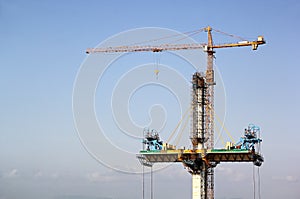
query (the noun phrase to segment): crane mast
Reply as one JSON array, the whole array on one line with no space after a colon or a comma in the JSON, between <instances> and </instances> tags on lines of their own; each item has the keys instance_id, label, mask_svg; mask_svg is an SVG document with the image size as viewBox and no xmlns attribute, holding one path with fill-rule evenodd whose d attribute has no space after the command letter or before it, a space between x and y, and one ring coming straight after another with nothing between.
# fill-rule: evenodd
<instances>
[{"instance_id":1,"label":"crane mast","mask_svg":"<svg viewBox=\"0 0 300 199\"><path fill-rule=\"evenodd\" d=\"M149 146L155 146L155 150L150 148L142 151L137 156L143 165L148 166L158 162L182 162L192 176L192 199L214 199L214 168L221 162L253 162L256 166L260 166L263 161L263 157L258 153L251 151L247 148L243 150L231 151L230 150L220 153L214 149L214 86L215 86L213 61L214 59L215 48L224 48L235 47L252 46L252 50L256 50L259 45L265 44L264 38L260 36L254 41L244 41L236 43L229 43L214 45L212 35L212 28L209 26L203 29L207 32L207 44L166 44L154 46L123 46L100 48L87 48L86 54L95 53L131 52L150 51L155 52L179 50L202 49L207 53L207 67L205 73L195 72L192 78L192 117L191 140L193 148L189 150L176 150L162 149L161 141L157 140L157 144L153 145L153 139L149 140L144 140L143 143ZM261 139L257 139L254 143L261 142Z\"/></svg>"},{"instance_id":2,"label":"crane mast","mask_svg":"<svg viewBox=\"0 0 300 199\"><path fill-rule=\"evenodd\" d=\"M213 42L211 31L212 31L211 27L208 26L206 29L208 35L207 54L207 68L205 76L206 76L206 80L208 85L207 90L207 103L205 112L206 114L206 120L205 124L208 136L207 150L208 149L212 149L214 145L214 87L215 83L214 78L214 72L213 61L214 57ZM202 180L207 182L206 187L207 185L207 193L205 197L205 195L201 198L208 198L213 199L214 197L214 169L215 168L211 167L206 168L207 166L204 169L205 175L201 176L205 179Z\"/></svg>"}]
</instances>

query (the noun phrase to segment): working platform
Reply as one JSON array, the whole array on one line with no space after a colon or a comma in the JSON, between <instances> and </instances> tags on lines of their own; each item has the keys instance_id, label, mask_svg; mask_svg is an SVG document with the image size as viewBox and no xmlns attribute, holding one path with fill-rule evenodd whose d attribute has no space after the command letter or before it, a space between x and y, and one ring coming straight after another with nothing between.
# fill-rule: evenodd
<instances>
[{"instance_id":1,"label":"working platform","mask_svg":"<svg viewBox=\"0 0 300 199\"><path fill-rule=\"evenodd\" d=\"M260 166L264 160L263 159L262 155L256 152L251 150L239 149L228 150L224 149L198 150L188 150L180 149L178 150L142 150L137 156L140 160L141 158L150 163L176 162L183 162L183 160L191 159L195 159L199 158L205 161L210 162L217 164L221 162L253 162L256 166Z\"/></svg>"}]
</instances>

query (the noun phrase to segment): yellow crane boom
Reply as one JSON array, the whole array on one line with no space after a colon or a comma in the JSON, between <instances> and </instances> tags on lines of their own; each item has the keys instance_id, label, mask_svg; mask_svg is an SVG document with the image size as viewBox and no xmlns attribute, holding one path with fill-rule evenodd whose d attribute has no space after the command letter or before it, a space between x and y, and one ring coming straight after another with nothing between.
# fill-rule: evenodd
<instances>
[{"instance_id":1,"label":"yellow crane boom","mask_svg":"<svg viewBox=\"0 0 300 199\"><path fill-rule=\"evenodd\" d=\"M118 46L114 47L94 48L88 48L86 51L87 54L98 53L102 53L123 52L129 52L150 51L154 52L169 51L181 50L196 49L204 49L206 52L210 47L211 49L218 48L239 47L248 46L252 46L252 50L256 50L258 46L266 43L263 36L258 36L257 40L255 41L242 41L235 43L228 43L209 46L209 45L204 43L200 44L201 43L185 44L166 44L158 45L150 46L152 45L141 46L137 45L133 46Z\"/></svg>"}]
</instances>

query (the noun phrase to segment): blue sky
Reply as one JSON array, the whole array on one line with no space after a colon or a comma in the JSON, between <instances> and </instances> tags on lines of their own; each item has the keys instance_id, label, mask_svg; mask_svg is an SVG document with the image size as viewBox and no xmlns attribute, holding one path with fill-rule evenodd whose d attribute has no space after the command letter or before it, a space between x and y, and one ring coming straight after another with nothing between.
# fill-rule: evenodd
<instances>
[{"instance_id":1,"label":"blue sky","mask_svg":"<svg viewBox=\"0 0 300 199\"><path fill-rule=\"evenodd\" d=\"M1 105L0 126L0 199L34 198L57 199L136 199L141 198L141 176L121 173L104 166L89 155L80 142L73 119L72 102L73 85L81 65L86 58L85 49L96 45L114 35L134 28L155 27L167 28L182 32L199 29L209 25L216 29L247 38L255 38L262 33L268 43L254 52L249 48L223 49L217 50L215 63L224 83L226 94L226 126L237 141L241 134L241 130L251 122L261 126L263 142L262 151L266 161L260 169L262 198L299 198L300 173L299 168L300 157L298 125L300 109L299 102L300 98L298 77L300 73L298 48L300 29L298 24L300 4L297 0L279 1L190 1L186 2L178 1L67 1L9 1L1 0L0 5L0 41L1 45L0 74ZM215 183L216 188L215 199L241 198L248 199L253 198L252 164L222 164L217 167ZM181 198L191 196L191 176L179 165L172 166L155 173L154 180L155 198ZM172 98L172 93L157 89L145 87L150 96L144 104L151 107L151 103L165 103L164 99ZM136 118L141 125L149 123L148 110L134 108L134 103L130 103ZM98 87L96 98L100 102L96 105L98 117L108 122L112 117L104 117L101 111L102 89L110 90L110 86L102 88ZM171 131L179 119L171 117L174 112L166 105L167 118L166 131ZM143 93L137 92L132 99L138 106L143 107ZM140 145L139 139L122 143L131 146L128 150L138 149ZM173 64L167 60L168 56L162 53L161 64ZM130 165L130 160L120 158L120 165ZM193 37L196 41L205 42L205 33L201 38ZM150 62L153 56L142 55ZM163 82L165 73L161 73L159 77ZM183 70L184 77L190 78ZM162 96L161 100L152 96ZM111 135L111 140L119 135ZM176 99L172 101L176 107ZM116 138L115 143L121 142ZM110 128L109 121L106 127ZM110 77L108 72L106 78Z\"/></svg>"}]
</instances>

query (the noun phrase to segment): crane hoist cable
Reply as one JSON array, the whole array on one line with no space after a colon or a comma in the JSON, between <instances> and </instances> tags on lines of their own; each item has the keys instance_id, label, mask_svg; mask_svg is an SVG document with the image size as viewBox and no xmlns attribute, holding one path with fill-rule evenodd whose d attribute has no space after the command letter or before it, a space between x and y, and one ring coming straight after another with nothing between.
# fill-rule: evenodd
<instances>
[{"instance_id":1,"label":"crane hoist cable","mask_svg":"<svg viewBox=\"0 0 300 199\"><path fill-rule=\"evenodd\" d=\"M261 192L260 185L261 187L260 176L260 167L257 167L258 182L258 199L261 199Z\"/></svg>"},{"instance_id":2,"label":"crane hoist cable","mask_svg":"<svg viewBox=\"0 0 300 199\"><path fill-rule=\"evenodd\" d=\"M164 37L152 40L147 40L149 41L136 43L133 45L144 43L159 41L159 40L166 39L170 38L175 37L181 36L181 38L168 42L173 44L179 41L183 40L200 33L204 31L205 29L206 28L201 28L203 29L200 29L183 33L181 34L176 34L169 36ZM155 68L154 72L156 76L156 79L158 79L159 71L159 67L161 59L161 52L159 51L157 52L153 52L154 58ZM158 53L160 54L157 54Z\"/></svg>"},{"instance_id":3,"label":"crane hoist cable","mask_svg":"<svg viewBox=\"0 0 300 199\"><path fill-rule=\"evenodd\" d=\"M258 153L261 153L262 149L262 146L260 142L259 141L257 149ZM261 134L259 129L258 134L258 138L261 138Z\"/></svg>"},{"instance_id":4,"label":"crane hoist cable","mask_svg":"<svg viewBox=\"0 0 300 199\"><path fill-rule=\"evenodd\" d=\"M257 167L257 189L258 199L261 199L261 182L260 171L260 167ZM262 146L260 142L259 141L257 148L257 152L260 153L261 153L261 146ZM261 138L260 129L259 129L258 133L258 137Z\"/></svg>"},{"instance_id":5,"label":"crane hoist cable","mask_svg":"<svg viewBox=\"0 0 300 199\"><path fill-rule=\"evenodd\" d=\"M155 53L153 53L154 66L155 66L154 72L156 76L156 79L158 79L159 71L160 73L159 69L161 58L161 53L160 51L157 55L156 51Z\"/></svg>"},{"instance_id":6,"label":"crane hoist cable","mask_svg":"<svg viewBox=\"0 0 300 199\"><path fill-rule=\"evenodd\" d=\"M258 199L261 199L261 189L260 174L260 167L257 167L257 173L255 171L255 166L253 163L253 177L252 175L253 181L253 198L255 199L257 195L258 197ZM257 174L257 176L255 175Z\"/></svg>"},{"instance_id":7,"label":"crane hoist cable","mask_svg":"<svg viewBox=\"0 0 300 199\"><path fill-rule=\"evenodd\" d=\"M253 184L253 199L257 198L256 197L256 187L255 172L255 167L253 163L253 168L252 172L253 176L252 174Z\"/></svg>"}]
</instances>

